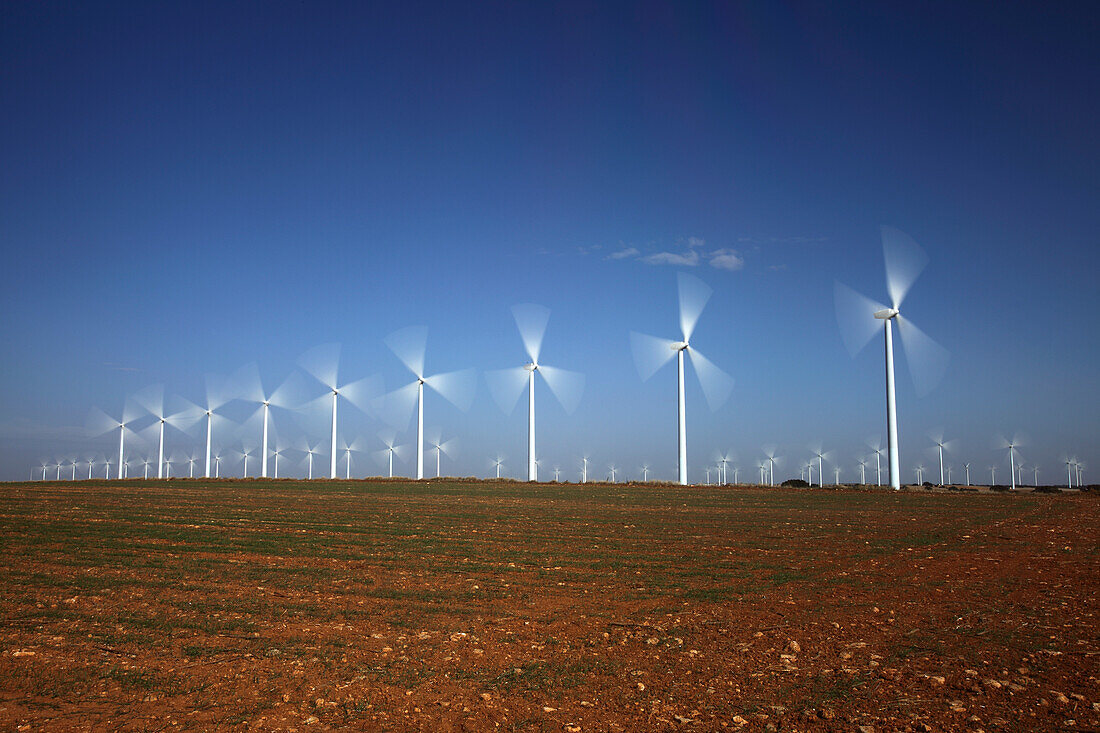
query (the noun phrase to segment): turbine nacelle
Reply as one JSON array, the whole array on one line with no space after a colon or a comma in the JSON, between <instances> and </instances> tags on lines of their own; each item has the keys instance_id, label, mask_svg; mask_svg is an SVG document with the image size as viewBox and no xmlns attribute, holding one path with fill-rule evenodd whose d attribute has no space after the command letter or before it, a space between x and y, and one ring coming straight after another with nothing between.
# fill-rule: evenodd
<instances>
[{"instance_id":1,"label":"turbine nacelle","mask_svg":"<svg viewBox=\"0 0 1100 733\"><path fill-rule=\"evenodd\" d=\"M888 308L877 311L873 314L875 319L886 320L896 318L899 314L899 310L896 308Z\"/></svg>"},{"instance_id":2,"label":"turbine nacelle","mask_svg":"<svg viewBox=\"0 0 1100 733\"><path fill-rule=\"evenodd\" d=\"M530 362L522 367L527 371L533 372L538 370L538 364L534 362Z\"/></svg>"},{"instance_id":3,"label":"turbine nacelle","mask_svg":"<svg viewBox=\"0 0 1100 733\"><path fill-rule=\"evenodd\" d=\"M678 342L674 342L670 345L670 349L674 352L678 352L686 350L689 348L689 343L686 341L682 341Z\"/></svg>"}]
</instances>

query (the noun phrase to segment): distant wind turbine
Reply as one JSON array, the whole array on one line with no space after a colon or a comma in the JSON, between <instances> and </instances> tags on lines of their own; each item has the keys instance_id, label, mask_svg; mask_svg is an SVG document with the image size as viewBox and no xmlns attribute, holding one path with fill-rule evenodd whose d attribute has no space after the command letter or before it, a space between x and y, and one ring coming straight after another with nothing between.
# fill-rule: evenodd
<instances>
[{"instance_id":1,"label":"distant wind turbine","mask_svg":"<svg viewBox=\"0 0 1100 733\"><path fill-rule=\"evenodd\" d=\"M679 309L681 340L675 342L635 332L630 333L634 360L640 376L644 382L675 356L677 360L678 378L678 481L682 486L688 483L686 420L685 375L684 356L686 352L690 358L710 408L715 411L726 402L733 387L733 379L689 344L697 322L712 293L711 288L698 279L685 273L678 273Z\"/></svg>"},{"instance_id":2,"label":"distant wind turbine","mask_svg":"<svg viewBox=\"0 0 1100 733\"><path fill-rule=\"evenodd\" d=\"M539 360L541 347L550 315L550 310L540 305L523 304L513 306L512 313L530 361L525 366L487 372L486 377L495 400L505 413L511 413L526 384L529 393L528 438L528 481L537 481L535 437L535 374L540 374L565 411L570 415L576 409L583 391L585 378L583 374L541 364Z\"/></svg>"},{"instance_id":3,"label":"distant wind turbine","mask_svg":"<svg viewBox=\"0 0 1100 733\"><path fill-rule=\"evenodd\" d=\"M330 480L337 478L337 457L338 453L337 432L337 414L338 398L341 396L364 412L368 412L370 401L378 397L381 391L381 383L378 377L370 376L351 383L341 385L338 379L340 348L340 344L326 344L314 348L299 357L298 363L301 367L329 390L331 401ZM328 399L329 395L324 395L310 402L307 406L312 406Z\"/></svg>"},{"instance_id":4,"label":"distant wind turbine","mask_svg":"<svg viewBox=\"0 0 1100 733\"><path fill-rule=\"evenodd\" d=\"M424 385L428 386L461 410L466 411L471 406L476 388L476 374L472 368L429 376L425 376L425 363L428 329L422 326L412 326L386 336L385 343L416 378L413 382L385 396L382 400L386 407L386 414L396 427L405 430L414 407L417 415L416 462L416 479L424 479Z\"/></svg>"},{"instance_id":5,"label":"distant wind turbine","mask_svg":"<svg viewBox=\"0 0 1100 733\"><path fill-rule=\"evenodd\" d=\"M928 263L928 257L916 242L899 230L884 226L881 230L888 292L891 302L891 307L873 301L837 281L834 288L837 317L845 344L853 357L867 345L877 329L875 320L883 320L885 338L887 430L890 482L893 489L900 490L900 469L897 428L892 330L892 321L897 321L912 375L919 394L926 394L938 383L946 369L949 354L908 320L901 317L899 308L910 288Z\"/></svg>"}]
</instances>

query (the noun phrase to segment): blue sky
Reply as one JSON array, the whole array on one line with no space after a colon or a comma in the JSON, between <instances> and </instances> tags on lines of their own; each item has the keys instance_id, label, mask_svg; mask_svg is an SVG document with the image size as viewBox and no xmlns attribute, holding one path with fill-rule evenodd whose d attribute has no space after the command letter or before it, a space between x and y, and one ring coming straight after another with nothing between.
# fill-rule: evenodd
<instances>
[{"instance_id":1,"label":"blue sky","mask_svg":"<svg viewBox=\"0 0 1100 733\"><path fill-rule=\"evenodd\" d=\"M1025 434L1024 463L1041 465L1040 479L1064 475L1064 452L1093 464L1098 448L1099 178L1097 12L1087 3L1048 7L936 4L915 9L859 4L477 4L97 4L9 5L0 32L0 235L5 379L0 384L0 478L21 479L43 460L110 452L113 441L80 435L92 406L118 413L127 395L153 382L198 403L207 373L228 373L253 360L271 385L291 372L299 355L317 344L340 341L348 378L379 374L390 388L407 382L405 369L381 342L388 333L415 323L429 326L428 368L492 370L525 362L510 306L535 301L552 309L542 360L587 375L580 409L567 416L544 388L538 394L540 456L574 476L581 454L590 453L598 477L612 461L631 476L646 461L660 478L675 476L675 369L671 365L643 384L632 363L628 333L677 336L676 272L691 271L715 290L692 342L737 380L730 401L713 413L689 374L687 415L693 480L717 451L734 451L743 473L758 463L762 444L777 444L788 477L820 441L850 479L866 438L884 434L881 336L853 360L843 347L831 300L837 279L878 300L886 299L879 225L896 225L924 247L931 262L905 301L905 313L953 355L939 388L919 398L899 357L898 394L904 480L918 461L932 466L927 432L938 428L960 443L951 463L1007 464L993 446L996 433ZM468 413L429 396L426 423L460 442L446 474L487 474L499 452L509 475L520 475L525 459L525 409L502 414L482 379ZM378 448L379 421L348 408L341 432ZM285 413L275 423L289 442L303 429ZM197 439L173 435L178 452L190 452ZM382 468L363 455L354 465L372 473Z\"/></svg>"}]
</instances>

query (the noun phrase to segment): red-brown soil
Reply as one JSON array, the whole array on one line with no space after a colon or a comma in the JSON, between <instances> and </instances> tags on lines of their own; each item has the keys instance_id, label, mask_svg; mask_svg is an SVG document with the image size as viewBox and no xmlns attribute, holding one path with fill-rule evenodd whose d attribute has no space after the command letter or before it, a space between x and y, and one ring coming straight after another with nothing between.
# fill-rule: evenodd
<instances>
[{"instance_id":1,"label":"red-brown soil","mask_svg":"<svg viewBox=\"0 0 1100 733\"><path fill-rule=\"evenodd\" d=\"M1100 575L1100 503L1096 494L996 494L605 485L536 486L503 482L96 481L0 485L0 729L13 730L508 730L535 731L740 730L1095 730L1100 728L1100 641L1096 632Z\"/></svg>"}]
</instances>

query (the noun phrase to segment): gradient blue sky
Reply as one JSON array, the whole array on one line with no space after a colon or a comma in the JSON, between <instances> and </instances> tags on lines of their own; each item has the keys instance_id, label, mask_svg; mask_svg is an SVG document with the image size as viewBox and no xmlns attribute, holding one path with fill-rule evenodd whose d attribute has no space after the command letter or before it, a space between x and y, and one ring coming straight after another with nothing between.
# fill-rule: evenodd
<instances>
[{"instance_id":1,"label":"gradient blue sky","mask_svg":"<svg viewBox=\"0 0 1100 733\"><path fill-rule=\"evenodd\" d=\"M227 373L252 360L273 384L314 344L342 341L348 378L380 373L391 388L407 380L382 338L412 323L430 326L428 370L502 368L526 360L509 307L529 300L552 308L542 360L588 375L580 410L567 416L544 389L539 395L539 454L574 478L581 453L591 454L596 477L613 461L631 476L647 461L659 477L675 476L675 369L671 365L643 384L631 362L629 330L677 336L676 271L691 271L715 289L692 342L737 380L730 402L711 413L690 374L688 394L692 479L718 450L733 450L744 477L770 442L787 458L776 477L794 474L819 440L851 479L865 438L885 433L881 336L853 361L843 347L832 305L834 279L886 300L878 225L891 223L920 241L931 261L906 302L906 313L954 356L941 385L920 399L899 358L898 391L903 479L917 461L932 465L926 432L941 427L983 481L1007 456L992 449L996 433L1027 435L1024 461L1041 465L1040 479L1064 478L1063 453L1089 462L1097 456L1100 176L1098 16L1095 4L808 4L220 3L8 3L0 27L0 227L4 380L0 384L0 478L23 479L42 460L111 451L114 440L79 435L93 405L118 413L126 395L152 382L199 402L206 372ZM425 422L460 440L445 474L488 474L490 456L503 452L507 473L519 476L525 461L525 408L501 414L482 381L468 414L430 397ZM348 408L342 432L376 446L379 423ZM661 251L689 257L700 253L695 267L652 264ZM277 413L280 435L294 439L298 423ZM196 440L173 435L176 452L189 451ZM357 457L357 473L380 468Z\"/></svg>"}]
</instances>

